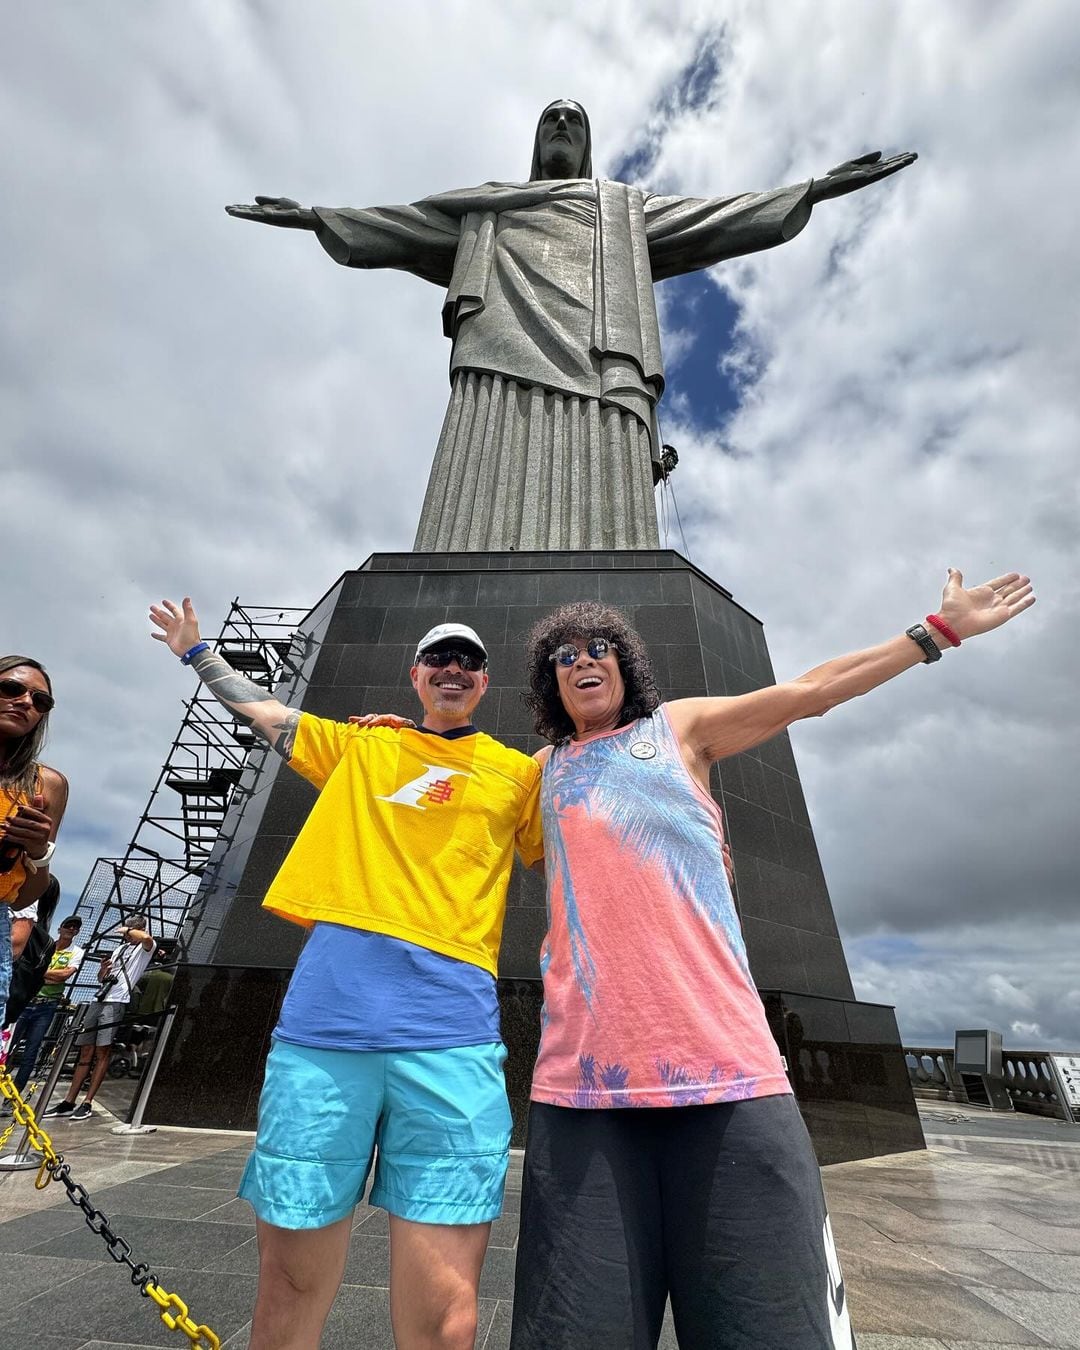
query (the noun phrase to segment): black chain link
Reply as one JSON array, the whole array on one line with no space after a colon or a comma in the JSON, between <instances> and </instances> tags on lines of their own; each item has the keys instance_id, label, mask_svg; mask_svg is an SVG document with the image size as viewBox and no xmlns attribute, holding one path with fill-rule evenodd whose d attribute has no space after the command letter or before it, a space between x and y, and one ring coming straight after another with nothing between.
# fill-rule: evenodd
<instances>
[{"instance_id":1,"label":"black chain link","mask_svg":"<svg viewBox=\"0 0 1080 1350\"><path fill-rule=\"evenodd\" d=\"M148 1297L146 1286L150 1283L157 1283L147 1262L132 1262L130 1244L112 1231L107 1216L93 1205L85 1188L71 1178L69 1167L62 1154L57 1154L55 1163L47 1164L47 1170L54 1181L59 1181L64 1187L70 1201L83 1212L85 1222L92 1232L102 1237L111 1258L118 1264L125 1264L131 1272L131 1281L144 1297Z\"/></svg>"}]
</instances>

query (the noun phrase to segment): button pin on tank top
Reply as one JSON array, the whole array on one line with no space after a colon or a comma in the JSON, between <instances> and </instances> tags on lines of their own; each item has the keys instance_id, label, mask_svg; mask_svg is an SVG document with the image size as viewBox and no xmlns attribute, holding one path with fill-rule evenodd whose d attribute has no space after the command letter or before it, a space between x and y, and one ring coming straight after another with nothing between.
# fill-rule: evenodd
<instances>
[{"instance_id":1,"label":"button pin on tank top","mask_svg":"<svg viewBox=\"0 0 1080 1350\"><path fill-rule=\"evenodd\" d=\"M636 742L630 746L630 754L635 758L639 760L648 760L654 758L657 753L657 748L653 743L643 740Z\"/></svg>"}]
</instances>

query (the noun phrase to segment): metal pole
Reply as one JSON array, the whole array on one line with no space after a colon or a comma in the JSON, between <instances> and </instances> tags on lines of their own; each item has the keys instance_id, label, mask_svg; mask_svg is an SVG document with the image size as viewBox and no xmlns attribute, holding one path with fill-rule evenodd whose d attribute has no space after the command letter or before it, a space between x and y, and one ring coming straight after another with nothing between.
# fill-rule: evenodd
<instances>
[{"instance_id":1,"label":"metal pole","mask_svg":"<svg viewBox=\"0 0 1080 1350\"><path fill-rule=\"evenodd\" d=\"M75 1037L80 1032L87 1004L79 1004L69 1026L58 1041L51 1069L40 1094L34 1103L35 1118L39 1120L47 1107ZM29 1157L30 1143L29 1130L24 1127L23 1135L14 1153L0 1157L0 1171L30 1170L40 1167L40 1160L35 1157Z\"/></svg>"},{"instance_id":2,"label":"metal pole","mask_svg":"<svg viewBox=\"0 0 1080 1350\"><path fill-rule=\"evenodd\" d=\"M168 1007L160 1025L149 1065L142 1079L130 1121L126 1124L112 1127L112 1134L143 1134L153 1132L158 1128L153 1125L143 1125L143 1118L150 1094L153 1087L171 1029L177 1014L177 1004Z\"/></svg>"}]
</instances>

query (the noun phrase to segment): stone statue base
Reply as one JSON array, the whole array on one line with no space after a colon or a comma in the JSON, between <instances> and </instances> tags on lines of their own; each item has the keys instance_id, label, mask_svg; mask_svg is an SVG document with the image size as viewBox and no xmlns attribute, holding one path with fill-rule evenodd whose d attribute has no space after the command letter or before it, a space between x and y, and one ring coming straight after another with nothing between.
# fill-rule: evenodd
<instances>
[{"instance_id":1,"label":"stone statue base","mask_svg":"<svg viewBox=\"0 0 1080 1350\"><path fill-rule=\"evenodd\" d=\"M646 642L664 698L742 693L774 681L761 624L716 583L672 551L414 553L373 555L360 569L344 574L304 621L310 649L288 701L317 715L344 718L357 711L414 711L408 675L418 636L449 618L473 625L489 648L492 685L475 714L478 727L526 753L540 746L518 693L524 684L524 638L534 621L562 602L593 598L622 607ZM735 858L737 899L753 973L821 1161L833 1162L922 1147L923 1139L892 1009L856 1002L790 746L785 733L754 751L725 761L712 780ZM315 797L313 789L269 754L252 757L207 871L204 917L173 990L181 1009L146 1115L149 1122L253 1129L265 1055L287 981L303 941L303 931L262 911L261 899ZM543 886L538 877L517 867L511 886L501 957L499 988L516 1143L523 1143L529 1079L538 1038L541 995L537 956L545 924Z\"/></svg>"}]
</instances>

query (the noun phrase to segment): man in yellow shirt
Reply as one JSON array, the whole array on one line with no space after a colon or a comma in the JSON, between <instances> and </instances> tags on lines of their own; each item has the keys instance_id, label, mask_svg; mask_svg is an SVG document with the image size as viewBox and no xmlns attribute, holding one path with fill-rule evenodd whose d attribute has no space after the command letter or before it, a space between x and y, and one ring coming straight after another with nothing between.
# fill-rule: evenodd
<instances>
[{"instance_id":1,"label":"man in yellow shirt","mask_svg":"<svg viewBox=\"0 0 1080 1350\"><path fill-rule=\"evenodd\" d=\"M488 685L487 652L474 630L456 622L439 625L420 639L410 677L425 712L420 725L351 726L292 710L234 670L201 639L191 600L151 607L154 635L191 666L215 696L319 789L320 795L264 900L269 910L312 929L293 975L267 1063L257 1140L239 1191L256 1209L260 1255L259 1287L252 1325L251 1350L315 1350L345 1267L353 1213L378 1148L371 1202L389 1211L391 1254L390 1314L398 1350L472 1350L476 1332L478 1284L492 1220L501 1210L511 1122L504 1084L495 979L507 890L515 849L529 866L543 858L536 762L477 731L470 717Z\"/></svg>"}]
</instances>

